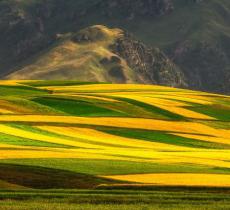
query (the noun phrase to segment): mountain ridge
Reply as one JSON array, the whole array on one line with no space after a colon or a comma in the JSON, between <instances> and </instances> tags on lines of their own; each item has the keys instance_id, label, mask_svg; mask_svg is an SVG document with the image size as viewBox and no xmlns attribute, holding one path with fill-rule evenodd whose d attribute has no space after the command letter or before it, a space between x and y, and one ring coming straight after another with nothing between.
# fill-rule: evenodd
<instances>
[{"instance_id":1,"label":"mountain ridge","mask_svg":"<svg viewBox=\"0 0 230 210\"><path fill-rule=\"evenodd\" d=\"M50 79L48 80L57 79L75 80L88 81L122 83L134 83L157 84L179 87L184 87L186 84L183 74L178 67L171 62L159 49L155 49L149 48L139 41L135 39L135 37L124 31L119 29L110 29L104 26L97 25L83 29L76 33L59 35L59 38L54 46L47 51L36 57L32 60L20 67L19 70L12 73L5 77L5 79Z\"/></svg>"},{"instance_id":2,"label":"mountain ridge","mask_svg":"<svg viewBox=\"0 0 230 210\"><path fill-rule=\"evenodd\" d=\"M198 89L213 92L230 93L230 88L229 84L230 78L229 68L230 64L230 53L228 49L230 37L230 3L225 0L206 0L200 1L190 0L186 1L182 0L155 0L145 1L141 0L129 1L112 1L98 0L94 1L88 0L84 1L42 0L38 0L27 2L22 0L18 1L13 0L9 1L2 0L0 4L1 17L0 28L4 33L0 35L0 61L1 75L5 75L15 69L22 63L43 50L47 49L55 43L58 34L64 34L70 32L76 32L83 28L93 25L104 25L110 28L120 28L133 34L146 45L150 48L160 48L168 58L172 60L181 70L185 76L189 89Z\"/></svg>"}]
</instances>

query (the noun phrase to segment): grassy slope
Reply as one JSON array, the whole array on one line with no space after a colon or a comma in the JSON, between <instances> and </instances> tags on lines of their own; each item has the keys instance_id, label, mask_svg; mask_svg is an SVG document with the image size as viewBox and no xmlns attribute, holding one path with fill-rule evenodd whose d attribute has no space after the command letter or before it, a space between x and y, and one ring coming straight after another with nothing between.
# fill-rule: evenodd
<instances>
[{"instance_id":1,"label":"grassy slope","mask_svg":"<svg viewBox=\"0 0 230 210\"><path fill-rule=\"evenodd\" d=\"M118 29L109 29L103 26L98 25L82 30L77 33L71 33L61 36L57 42L53 45L28 60L21 66L19 71L13 73L7 76L8 79L50 79L54 80L69 79L73 80L75 79L88 82L90 81L111 82L118 83L123 82L135 82L136 77L127 65L125 61L121 58L121 62L120 65L124 71L124 75L126 81L123 81L123 78L119 78L119 76L113 76L109 73L110 69L118 64L110 62L109 64L105 65L101 62L104 59L110 60L111 56L115 56L109 48L120 35L121 31ZM87 34L91 41L80 41L82 42L73 41L74 37L80 36L78 34Z\"/></svg>"},{"instance_id":2,"label":"grassy slope","mask_svg":"<svg viewBox=\"0 0 230 210\"><path fill-rule=\"evenodd\" d=\"M56 81L51 82L39 81L1 81L0 88L5 89L0 101L0 181L0 188L6 190L16 190L29 188L38 189L56 189L83 188L91 189L102 185L107 189L119 187L119 183L129 184L123 187L123 194L126 188L132 187L131 183L102 178L104 176L146 174L181 174L185 177L190 174L201 174L211 176L221 175L226 176L230 174L229 139L230 119L228 115L230 99L226 96L155 86L132 85L88 84L76 82ZM132 191L119 197L114 190L105 196L102 191L92 191L99 195L92 200L91 191L82 193L74 192L46 191L46 195L41 195L39 191L21 193L0 192L0 199L7 199L2 208L15 209L15 205L23 209L32 207L47 209L57 208L56 200L60 203L61 207L80 209L79 202L84 209L95 207L95 198L99 209L107 208L116 209L116 205L122 196L121 207L132 209L130 202L135 202L135 208L156 208L163 209L168 207L194 209L198 202L191 202L192 198L198 200L201 205L200 209L206 208L213 209L229 206L229 202L227 198L228 192L206 194L203 188L191 193L180 187L176 194L167 193L164 187L157 193L140 191L144 186L137 186L137 193L142 194L141 199ZM206 115L193 115L185 110L192 110ZM213 196L221 202L213 205ZM17 202L13 199L26 199L28 202ZM180 113L175 114L173 110L181 107ZM167 202L163 202L165 196L170 196ZM128 119L131 121L122 124L123 119ZM154 200L165 205L159 206ZM216 117L211 120L207 118L209 116ZM30 199L34 192L36 197ZM161 103L165 103L166 107L162 107ZM189 201L182 202L186 197ZM178 205L172 204L179 201ZM5 113L8 109L11 113ZM72 196L78 199L74 201ZM81 119L86 121L77 122ZM143 120L154 120L149 122Z\"/></svg>"},{"instance_id":3,"label":"grassy slope","mask_svg":"<svg viewBox=\"0 0 230 210\"><path fill-rule=\"evenodd\" d=\"M204 130L198 136L194 136L193 131L179 130L173 131L174 127L164 130L154 130L154 127L150 130L126 128L117 128L115 124L107 125L102 123L100 126L94 126L90 120L85 124L67 124L63 123L59 124L61 130L53 123L37 122L35 114L34 119L28 124L8 120L8 124L3 124L6 130L1 129L1 144L5 144L3 148L7 154L10 146L12 150L23 150L28 149L28 151L46 148L47 152L52 148L56 151L58 149L69 150L77 150L81 151L85 147L93 147L98 146L104 149L111 146L116 150L109 155L119 158L116 160L109 160L109 156L105 156L103 160L83 159L68 158L60 159L50 153L50 159L33 159L33 151L30 158L14 159L10 160L6 159L0 162L7 164L34 166L70 171L80 173L98 175L116 175L130 173L157 173L170 172L174 173L181 172L187 173L191 172L200 173L229 173L229 169L226 164L218 167L216 164L210 165L202 161L198 164L191 162L187 160L183 163L169 163L165 162L160 164L156 161L146 162L141 161L151 159L151 154L147 155L140 155L136 156L125 152L118 153L115 148L130 149L137 145L131 142L124 145L123 137L129 141L131 140L144 141L154 147L151 143L158 143L161 149L153 149L157 151L171 150L169 146L175 146L176 151L181 147L185 149L201 149L205 151L210 149L228 151L229 147L226 134L211 133ZM58 117L64 116L69 117L74 116L89 117L93 120L97 117L121 117L130 118L135 121L140 118L163 120L165 122L180 123L199 122L214 128L220 123L225 124L225 132L227 132L229 119L228 113L229 107L229 97L193 92L184 90L165 88L150 86L139 86L132 85L128 86L95 85L90 85L73 81L66 86L66 82L62 82L20 81L25 86L20 86L16 81L8 86L6 81L0 86L6 90L1 100L0 109L9 109L13 112L9 116L14 116L15 113L20 116L19 121L23 120L26 113L29 114L34 113L47 115L48 120L50 115ZM161 99L165 103L170 103L175 108L179 106L185 110L194 110L198 113L203 113L204 119L197 118L191 115L191 118L183 116L183 111L179 114L174 114L173 109L158 107ZM10 103L21 100L27 102L27 111L20 106L20 103ZM217 117L211 121L204 118L207 116ZM96 138L97 135L104 135L100 138L100 143ZM19 96L19 90L22 90L24 94ZM209 136L213 136L210 140L206 140ZM45 127L52 124L54 127ZM212 109L217 106L220 109ZM155 102L149 103L156 98ZM111 140L116 137L118 140ZM144 97L142 99L136 96ZM7 129L13 130L8 132ZM87 167L90 165L95 167ZM172 98L170 101L168 97Z\"/></svg>"},{"instance_id":4,"label":"grassy slope","mask_svg":"<svg viewBox=\"0 0 230 210\"><path fill-rule=\"evenodd\" d=\"M47 191L46 193L30 191L25 192L1 192L0 194L1 198L8 198L10 199L1 201L0 209L18 210L25 209L49 210L54 209L60 210L64 209L75 210L89 210L93 209L100 210L108 210L106 209L117 210L121 209L130 210L135 209L140 210L147 209L162 210L169 209L176 210L180 209L197 210L211 209L209 210L228 209L229 203L228 195L229 191L224 190L220 192L214 190L210 191L203 190L203 192L199 192L199 190L192 191L185 189L180 192L176 191L169 191L167 192L154 190L149 192L143 191L139 191L135 192L131 191L119 191L113 190L109 192L107 191L94 191L93 193L88 191L55 191ZM22 197L25 201L16 201L16 199L21 199Z\"/></svg>"}]
</instances>

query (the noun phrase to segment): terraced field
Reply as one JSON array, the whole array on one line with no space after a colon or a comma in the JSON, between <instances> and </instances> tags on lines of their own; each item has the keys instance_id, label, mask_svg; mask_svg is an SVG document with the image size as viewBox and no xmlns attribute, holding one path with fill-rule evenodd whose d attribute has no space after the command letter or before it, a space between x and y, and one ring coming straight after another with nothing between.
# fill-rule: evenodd
<instances>
[{"instance_id":1,"label":"terraced field","mask_svg":"<svg viewBox=\"0 0 230 210\"><path fill-rule=\"evenodd\" d=\"M0 189L6 189L101 189L121 187L172 186L195 187L230 187L230 97L226 96L158 86L142 85L119 85L82 83L71 81L62 82L54 81L1 81L0 87Z\"/></svg>"}]
</instances>

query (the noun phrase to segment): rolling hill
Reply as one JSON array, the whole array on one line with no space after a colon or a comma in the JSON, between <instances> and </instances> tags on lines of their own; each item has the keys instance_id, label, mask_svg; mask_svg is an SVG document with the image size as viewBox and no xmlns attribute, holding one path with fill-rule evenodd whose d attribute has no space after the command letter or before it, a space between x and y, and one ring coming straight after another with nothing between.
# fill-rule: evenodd
<instances>
[{"instance_id":1,"label":"rolling hill","mask_svg":"<svg viewBox=\"0 0 230 210\"><path fill-rule=\"evenodd\" d=\"M130 83L152 83L177 87L185 87L186 84L184 76L180 69L174 64L158 49L153 49L149 48L129 34L122 30L118 29L110 29L104 26L98 25L83 29L76 33L59 35L59 39L49 48L25 63L21 65L20 70L12 73L7 76L6 79L46 79L51 80L55 79L88 81L97 82Z\"/></svg>"},{"instance_id":2,"label":"rolling hill","mask_svg":"<svg viewBox=\"0 0 230 210\"><path fill-rule=\"evenodd\" d=\"M147 46L147 48L158 47L170 59L170 63L174 62L178 69L182 71L186 82L189 88L215 92L229 93L229 40L230 29L229 28L229 1L225 0L162 0L158 1L154 0L147 1L139 0L132 1L126 0L116 0L112 1L104 0L77 0L79 1L71 0L67 1L63 0L35 0L31 1L17 0L2 0L0 3L0 29L4 32L0 34L0 62L1 76L3 77L13 72L21 69L21 65L26 68L23 64L27 63L30 68L33 63L33 58L44 53L43 57L57 42L61 34L75 33L84 28L94 25L104 25L110 28L120 28L133 34ZM130 69L134 69L126 56L125 59ZM165 79L165 74L160 78ZM152 83L156 83L153 79Z\"/></svg>"},{"instance_id":3,"label":"rolling hill","mask_svg":"<svg viewBox=\"0 0 230 210\"><path fill-rule=\"evenodd\" d=\"M0 209L7 210L35 209L48 210L54 209L115 210L124 209L131 210L154 209L158 210L173 209L192 209L205 210L229 209L230 204L229 196L230 182L230 97L227 96L161 86L129 84L107 84L71 81L15 80L4 80L0 85Z\"/></svg>"},{"instance_id":4,"label":"rolling hill","mask_svg":"<svg viewBox=\"0 0 230 210\"><path fill-rule=\"evenodd\" d=\"M0 136L1 140L0 149L0 180L1 188L30 189L90 189L123 186L174 186L225 187L230 186L230 172L229 157L230 145L229 141L230 115L230 98L226 96L158 86L144 85L122 85L81 83L73 81L60 82L56 81L2 81L0 87L2 93L0 103Z\"/></svg>"}]
</instances>

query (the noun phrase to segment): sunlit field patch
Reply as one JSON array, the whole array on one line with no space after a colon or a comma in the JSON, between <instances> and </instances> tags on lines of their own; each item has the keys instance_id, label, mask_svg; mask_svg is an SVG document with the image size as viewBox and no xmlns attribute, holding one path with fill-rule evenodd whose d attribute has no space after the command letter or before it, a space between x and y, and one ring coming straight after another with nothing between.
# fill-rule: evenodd
<instances>
[{"instance_id":1,"label":"sunlit field patch","mask_svg":"<svg viewBox=\"0 0 230 210\"><path fill-rule=\"evenodd\" d=\"M9 110L5 109L1 109L0 107L0 114L12 114L13 112Z\"/></svg>"},{"instance_id":2,"label":"sunlit field patch","mask_svg":"<svg viewBox=\"0 0 230 210\"><path fill-rule=\"evenodd\" d=\"M111 176L106 176L104 177L111 178L116 180L120 180L132 182L147 184L161 185L170 186L168 185L179 186L201 186L226 187L230 187L230 175L204 174L194 174L186 173L188 174L180 173L177 174L173 173L169 173L171 174L165 173L167 174L139 174L135 175Z\"/></svg>"}]
</instances>

